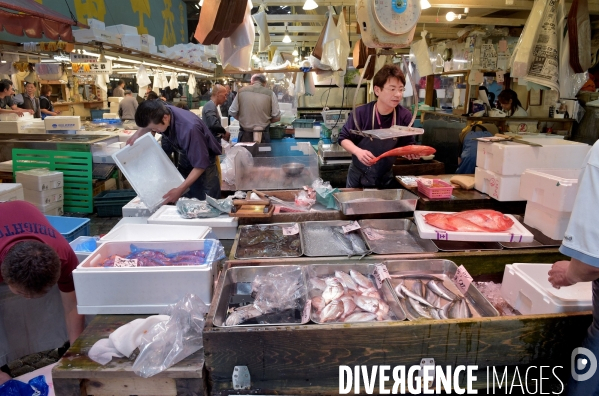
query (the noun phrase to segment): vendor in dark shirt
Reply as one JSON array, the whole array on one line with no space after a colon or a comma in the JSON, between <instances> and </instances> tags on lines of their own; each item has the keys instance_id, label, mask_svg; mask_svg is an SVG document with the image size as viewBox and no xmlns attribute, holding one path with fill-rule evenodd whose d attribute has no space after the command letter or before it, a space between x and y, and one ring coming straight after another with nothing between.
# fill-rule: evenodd
<instances>
[{"instance_id":1,"label":"vendor in dark shirt","mask_svg":"<svg viewBox=\"0 0 599 396\"><path fill-rule=\"evenodd\" d=\"M135 116L135 122L141 128L126 142L131 145L141 136L149 132L157 132L162 134L164 139L168 139L172 146L179 154L179 161L178 168L185 180L180 186L169 191L164 197L166 203L175 202L189 189L186 196L204 200L207 195L220 200L220 183L216 163L221 152L221 146L201 119L189 111L165 104L158 100L145 100L137 109Z\"/></svg>"},{"instance_id":2,"label":"vendor in dark shirt","mask_svg":"<svg viewBox=\"0 0 599 396\"><path fill-rule=\"evenodd\" d=\"M351 133L350 130L358 130L354 122L353 114L350 114L340 133L339 140L340 145L352 155L352 162L349 168L346 185L349 188L399 188L394 181L392 167L395 161L395 157L389 157L381 159L374 165L371 161L376 157L395 148L414 144L415 140L413 136L382 140L372 139ZM355 109L357 121L361 130L387 129L394 125L407 126L411 121L412 115L409 110L400 105L405 89L405 77L402 71L395 65L386 65L373 77L374 92L377 97L376 101L370 102ZM410 159L416 159L420 156L412 155L406 157Z\"/></svg>"}]
</instances>

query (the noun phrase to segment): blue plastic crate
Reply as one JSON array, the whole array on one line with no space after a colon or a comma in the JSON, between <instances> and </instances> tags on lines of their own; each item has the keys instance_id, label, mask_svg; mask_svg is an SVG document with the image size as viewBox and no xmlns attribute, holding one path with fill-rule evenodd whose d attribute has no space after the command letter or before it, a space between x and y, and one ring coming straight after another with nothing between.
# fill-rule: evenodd
<instances>
[{"instance_id":1,"label":"blue plastic crate","mask_svg":"<svg viewBox=\"0 0 599 396\"><path fill-rule=\"evenodd\" d=\"M51 225L69 242L81 236L90 236L90 219L86 218L82 218L59 216L46 216Z\"/></svg>"}]
</instances>

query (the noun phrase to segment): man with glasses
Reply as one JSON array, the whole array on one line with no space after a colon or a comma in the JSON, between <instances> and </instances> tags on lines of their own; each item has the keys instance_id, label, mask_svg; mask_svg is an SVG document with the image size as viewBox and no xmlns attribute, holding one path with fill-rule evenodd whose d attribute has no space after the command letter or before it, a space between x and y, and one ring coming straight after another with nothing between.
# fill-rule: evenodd
<instances>
[{"instance_id":1,"label":"man with glasses","mask_svg":"<svg viewBox=\"0 0 599 396\"><path fill-rule=\"evenodd\" d=\"M4 80L0 80L0 114L17 114L20 118L26 113L33 114L33 110L27 109L22 109L18 108L14 102L12 97L15 93L12 81L7 79L2 79Z\"/></svg>"},{"instance_id":2,"label":"man with glasses","mask_svg":"<svg viewBox=\"0 0 599 396\"><path fill-rule=\"evenodd\" d=\"M399 183L393 178L392 167L395 161L395 157L384 158L372 165L374 158L394 148L415 144L414 136L409 136L383 140L366 138L349 132L358 128L354 123L354 116L350 114L340 133L339 140L340 145L352 155L352 162L349 168L346 185L349 188L378 188L382 189L399 188ZM394 125L407 126L411 122L412 116L411 112L400 104L404 94L406 81L403 72L395 65L386 65L373 77L374 92L378 99L355 109L357 122L361 130L387 129ZM419 159L418 155L407 155L407 159Z\"/></svg>"}]
</instances>

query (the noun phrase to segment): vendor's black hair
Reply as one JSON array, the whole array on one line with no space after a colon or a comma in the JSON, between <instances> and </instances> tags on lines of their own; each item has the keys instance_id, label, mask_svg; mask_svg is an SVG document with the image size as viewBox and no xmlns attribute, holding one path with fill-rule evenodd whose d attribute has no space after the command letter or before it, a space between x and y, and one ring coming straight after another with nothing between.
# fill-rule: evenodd
<instances>
[{"instance_id":1,"label":"vendor's black hair","mask_svg":"<svg viewBox=\"0 0 599 396\"><path fill-rule=\"evenodd\" d=\"M151 91L147 94L146 99L147 100L155 100L159 98L158 94L156 92L152 91Z\"/></svg>"},{"instance_id":2,"label":"vendor's black hair","mask_svg":"<svg viewBox=\"0 0 599 396\"><path fill-rule=\"evenodd\" d=\"M382 67L374 76L372 81L373 85L383 89L385 85L390 78L396 78L405 86L406 82L405 75L397 65L393 64L387 64Z\"/></svg>"},{"instance_id":3,"label":"vendor's black hair","mask_svg":"<svg viewBox=\"0 0 599 396\"><path fill-rule=\"evenodd\" d=\"M135 116L135 121L138 127L145 128L151 123L156 124L162 124L164 115L169 114L169 111L161 100L146 100L139 105L136 111Z\"/></svg>"},{"instance_id":4,"label":"vendor's black hair","mask_svg":"<svg viewBox=\"0 0 599 396\"><path fill-rule=\"evenodd\" d=\"M522 107L522 105L518 98L517 93L514 91L510 89L505 89L499 94L497 100L498 98L499 103L507 104L511 99L512 103L509 116L512 116L518 107Z\"/></svg>"},{"instance_id":5,"label":"vendor's black hair","mask_svg":"<svg viewBox=\"0 0 599 396\"><path fill-rule=\"evenodd\" d=\"M32 297L38 297L47 293L50 289L58 280L60 276L61 264L58 254L49 246L41 242L32 240L28 240L16 244L10 248L1 264L0 269L4 282L10 286L15 286Z\"/></svg>"},{"instance_id":6,"label":"vendor's black hair","mask_svg":"<svg viewBox=\"0 0 599 396\"><path fill-rule=\"evenodd\" d=\"M0 79L0 92L2 92L10 88L13 84L11 80L6 79L2 79L1 81Z\"/></svg>"}]
</instances>

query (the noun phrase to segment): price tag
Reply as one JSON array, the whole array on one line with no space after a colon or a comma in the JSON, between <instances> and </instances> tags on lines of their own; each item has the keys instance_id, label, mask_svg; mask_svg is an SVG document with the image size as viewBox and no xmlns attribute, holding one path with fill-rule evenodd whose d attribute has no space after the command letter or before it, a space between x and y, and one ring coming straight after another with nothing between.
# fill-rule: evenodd
<instances>
[{"instance_id":1,"label":"price tag","mask_svg":"<svg viewBox=\"0 0 599 396\"><path fill-rule=\"evenodd\" d=\"M425 389L432 389L434 383L435 373L435 363L434 358L423 358L420 362L420 369L421 367L420 375L422 383L422 387ZM425 376L429 379L428 384L424 384Z\"/></svg>"},{"instance_id":2,"label":"price tag","mask_svg":"<svg viewBox=\"0 0 599 396\"><path fill-rule=\"evenodd\" d=\"M496 81L499 83L503 83L504 81L504 76L505 72L503 71L497 71L496 74Z\"/></svg>"},{"instance_id":3,"label":"price tag","mask_svg":"<svg viewBox=\"0 0 599 396\"><path fill-rule=\"evenodd\" d=\"M137 267L137 259L127 259L117 256L116 255L114 262L114 267Z\"/></svg>"},{"instance_id":4,"label":"price tag","mask_svg":"<svg viewBox=\"0 0 599 396\"><path fill-rule=\"evenodd\" d=\"M343 230L346 234L352 231L357 230L361 228L358 223L357 221L353 221L348 224L342 227Z\"/></svg>"},{"instance_id":5,"label":"price tag","mask_svg":"<svg viewBox=\"0 0 599 396\"><path fill-rule=\"evenodd\" d=\"M463 265L458 267L455 275L452 279L455 285L459 288L461 292L465 295L473 279L464 267Z\"/></svg>"},{"instance_id":6,"label":"price tag","mask_svg":"<svg viewBox=\"0 0 599 396\"><path fill-rule=\"evenodd\" d=\"M382 264L377 264L375 265L374 274L375 280L379 289L382 288L382 285L385 279L390 279L390 276L387 268L386 265Z\"/></svg>"},{"instance_id":7,"label":"price tag","mask_svg":"<svg viewBox=\"0 0 599 396\"><path fill-rule=\"evenodd\" d=\"M385 238L375 230L371 228L366 228L362 230L364 234L369 240L379 240Z\"/></svg>"},{"instance_id":8,"label":"price tag","mask_svg":"<svg viewBox=\"0 0 599 396\"><path fill-rule=\"evenodd\" d=\"M306 323L308 322L310 318L311 306L311 300L308 300L302 312L302 319L301 317L302 323Z\"/></svg>"},{"instance_id":9,"label":"price tag","mask_svg":"<svg viewBox=\"0 0 599 396\"><path fill-rule=\"evenodd\" d=\"M298 223L295 223L291 226L283 227L282 229L283 235L295 235L299 233L299 227Z\"/></svg>"}]
</instances>

